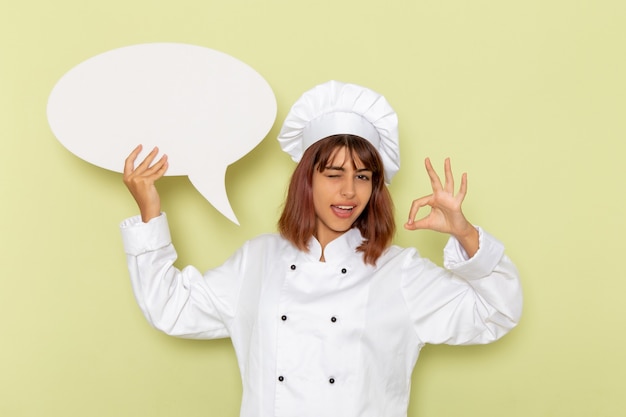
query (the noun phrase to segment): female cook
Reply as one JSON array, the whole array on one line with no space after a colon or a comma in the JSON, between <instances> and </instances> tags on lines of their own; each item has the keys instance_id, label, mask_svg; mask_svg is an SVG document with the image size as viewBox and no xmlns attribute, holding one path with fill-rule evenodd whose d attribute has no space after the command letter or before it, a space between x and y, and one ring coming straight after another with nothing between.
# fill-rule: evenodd
<instances>
[{"instance_id":1,"label":"female cook","mask_svg":"<svg viewBox=\"0 0 626 417\"><path fill-rule=\"evenodd\" d=\"M451 236L444 250L444 269L421 257L415 248L404 249L390 244L395 230L390 196L385 185L399 169L397 116L382 95L357 85L331 81L306 92L293 106L278 137L282 147L298 163L291 180L277 234L267 234L248 241L222 265L203 274L193 267L175 268L176 255L154 183L167 170L167 156L155 161L156 149L135 167L140 146L126 159L124 179L142 214L124 221L121 226L134 293L145 316L154 327L172 336L202 339L230 337L235 348L243 384L241 417L406 417L412 370L425 343L476 344L494 342L515 326L521 314L522 297L517 271L498 240L467 221L460 208L468 187L465 174L456 195L449 159L445 162L443 183L427 159L426 167L434 193L413 202L405 228L434 230ZM416 221L418 209L429 205L430 214Z\"/></svg>"}]
</instances>

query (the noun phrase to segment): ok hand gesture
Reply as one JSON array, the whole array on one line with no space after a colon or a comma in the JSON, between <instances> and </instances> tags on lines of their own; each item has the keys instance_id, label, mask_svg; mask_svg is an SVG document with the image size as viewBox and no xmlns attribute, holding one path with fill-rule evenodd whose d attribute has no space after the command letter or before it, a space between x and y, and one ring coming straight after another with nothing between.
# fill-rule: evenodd
<instances>
[{"instance_id":1,"label":"ok hand gesture","mask_svg":"<svg viewBox=\"0 0 626 417\"><path fill-rule=\"evenodd\" d=\"M433 168L429 158L425 162L426 170L429 176L433 192L432 194L414 200L411 206L408 220L404 227L409 230L427 229L449 234L457 238L470 257L478 250L478 232L464 216L461 206L467 192L467 176L464 172L461 178L461 183L458 193L454 195L454 180L449 157L445 161L444 167L445 177L445 182L444 186ZM423 218L416 220L416 216L419 210L428 205L432 210Z\"/></svg>"},{"instance_id":2,"label":"ok hand gesture","mask_svg":"<svg viewBox=\"0 0 626 417\"><path fill-rule=\"evenodd\" d=\"M125 160L123 180L137 204L139 208L143 222L147 222L151 219L160 215L161 211L160 198L154 183L164 175L168 167L167 156L163 155L158 161L152 164L158 153L158 148L155 147L137 167L135 167L135 161L142 149L142 145L138 145Z\"/></svg>"}]
</instances>

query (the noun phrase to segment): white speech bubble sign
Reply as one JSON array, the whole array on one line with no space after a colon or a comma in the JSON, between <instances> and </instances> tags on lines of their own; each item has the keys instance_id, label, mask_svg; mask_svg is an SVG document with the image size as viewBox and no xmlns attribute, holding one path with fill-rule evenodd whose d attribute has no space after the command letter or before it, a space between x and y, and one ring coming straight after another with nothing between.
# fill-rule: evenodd
<instances>
[{"instance_id":1,"label":"white speech bubble sign","mask_svg":"<svg viewBox=\"0 0 626 417\"><path fill-rule=\"evenodd\" d=\"M55 85L48 99L47 114L51 130L64 147L80 158L99 167L123 173L123 161L134 147L140 143L145 146L139 161L155 146L168 155L169 167L166 176L178 176L187 175L194 186L215 208L234 223L239 224L228 199L225 187L225 174L228 166L248 153L267 135L276 118L276 100L270 85L250 66L224 53L201 46L176 43L151 43L124 47L100 54L81 63L70 70Z\"/></svg>"}]
</instances>

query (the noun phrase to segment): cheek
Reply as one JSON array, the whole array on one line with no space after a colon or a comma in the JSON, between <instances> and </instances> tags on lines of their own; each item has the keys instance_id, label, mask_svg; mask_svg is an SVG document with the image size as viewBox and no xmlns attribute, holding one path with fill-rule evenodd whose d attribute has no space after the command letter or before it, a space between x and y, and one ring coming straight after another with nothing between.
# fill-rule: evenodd
<instances>
[{"instance_id":1,"label":"cheek","mask_svg":"<svg viewBox=\"0 0 626 417\"><path fill-rule=\"evenodd\" d=\"M325 206L327 203L327 191L323 188L319 187L319 183L318 186L313 188L311 196L312 196L312 203L316 214L318 214L321 207Z\"/></svg>"},{"instance_id":2,"label":"cheek","mask_svg":"<svg viewBox=\"0 0 626 417\"><path fill-rule=\"evenodd\" d=\"M369 202L370 199L372 194L372 186L371 182L367 182L366 184L365 182L361 188L360 186L359 193L361 197L361 201L364 201Z\"/></svg>"}]
</instances>

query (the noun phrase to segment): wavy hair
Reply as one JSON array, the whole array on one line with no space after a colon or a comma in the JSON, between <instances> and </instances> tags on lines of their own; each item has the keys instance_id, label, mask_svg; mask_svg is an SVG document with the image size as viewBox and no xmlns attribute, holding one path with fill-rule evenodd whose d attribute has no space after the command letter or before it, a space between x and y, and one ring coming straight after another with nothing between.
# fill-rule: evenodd
<instances>
[{"instance_id":1,"label":"wavy hair","mask_svg":"<svg viewBox=\"0 0 626 417\"><path fill-rule=\"evenodd\" d=\"M395 230L395 224L393 216L393 202L384 181L383 163L379 154L370 142L358 136L346 134L340 134L327 137L312 144L304 153L292 175L284 207L278 223L278 229L281 235L301 250L307 252L309 239L316 233L316 216L313 201L312 182L314 170L322 172L335 155L338 149L345 148L354 165L356 160L360 161L367 169L372 171L372 193L367 206L352 226L359 229L364 239L357 250L363 253L364 262L373 265L391 243Z\"/></svg>"}]
</instances>

